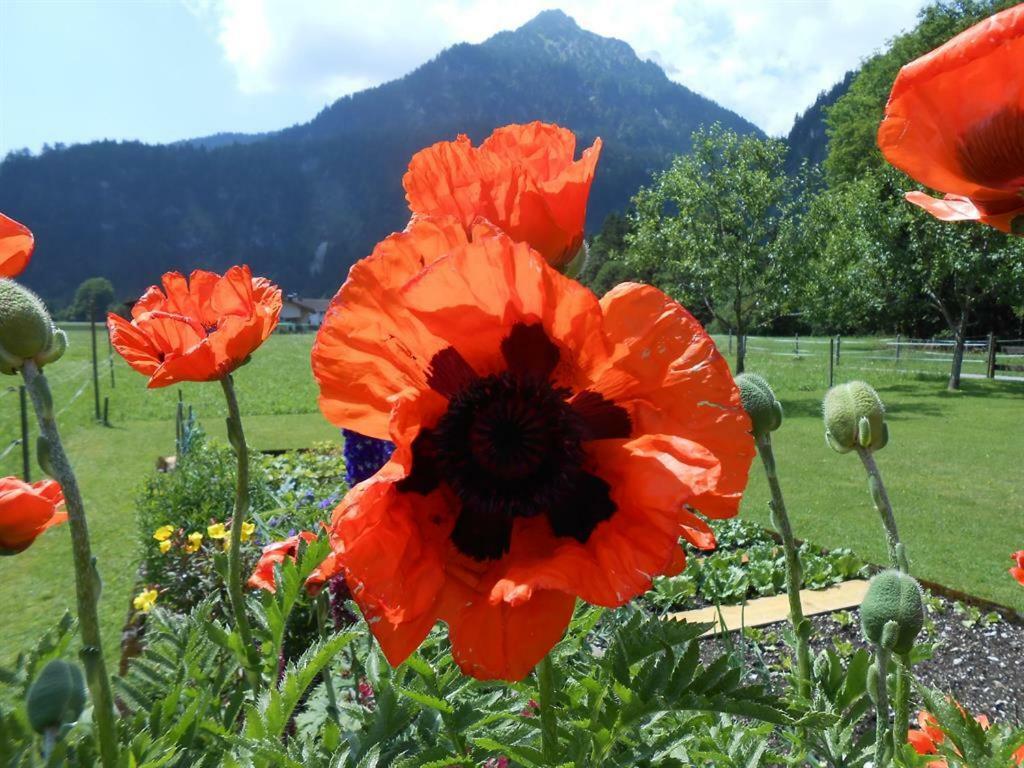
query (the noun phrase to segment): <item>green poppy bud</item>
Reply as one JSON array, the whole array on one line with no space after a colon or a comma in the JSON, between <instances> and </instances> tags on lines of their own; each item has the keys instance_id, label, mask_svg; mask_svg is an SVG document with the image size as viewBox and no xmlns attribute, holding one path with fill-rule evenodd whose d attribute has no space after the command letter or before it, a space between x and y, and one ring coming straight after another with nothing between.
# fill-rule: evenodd
<instances>
[{"instance_id":1,"label":"green poppy bud","mask_svg":"<svg viewBox=\"0 0 1024 768\"><path fill-rule=\"evenodd\" d=\"M34 360L39 366L58 359L66 347L66 338L62 332L55 330L52 320L42 300L31 291L12 280L0 278L0 372L12 374L20 370L26 360Z\"/></svg>"},{"instance_id":2,"label":"green poppy bud","mask_svg":"<svg viewBox=\"0 0 1024 768\"><path fill-rule=\"evenodd\" d=\"M900 654L909 652L924 623L924 609L921 589L917 581L908 575L896 570L886 570L874 576L869 583L868 590L860 609L862 631L866 640Z\"/></svg>"},{"instance_id":3,"label":"green poppy bud","mask_svg":"<svg viewBox=\"0 0 1024 768\"><path fill-rule=\"evenodd\" d=\"M736 377L735 381L740 391L743 406L752 421L752 434L758 438L778 429L782 422L783 416L783 410L767 381L761 375L744 373Z\"/></svg>"},{"instance_id":4,"label":"green poppy bud","mask_svg":"<svg viewBox=\"0 0 1024 768\"><path fill-rule=\"evenodd\" d=\"M29 688L26 701L27 714L32 728L39 733L76 721L83 710L86 702L86 688L83 673L78 665L64 660L56 659L49 662L42 670Z\"/></svg>"},{"instance_id":5,"label":"green poppy bud","mask_svg":"<svg viewBox=\"0 0 1024 768\"><path fill-rule=\"evenodd\" d=\"M866 687L868 695L872 702L877 705L879 699L880 685L881 687L879 669L873 662L868 669L866 679Z\"/></svg>"},{"instance_id":6,"label":"green poppy bud","mask_svg":"<svg viewBox=\"0 0 1024 768\"><path fill-rule=\"evenodd\" d=\"M877 393L868 383L855 381L833 387L826 393L823 404L823 412L826 429L826 441L836 452L845 453L858 447L874 451L883 448L888 440L888 429L884 420L885 412L884 407Z\"/></svg>"}]
</instances>

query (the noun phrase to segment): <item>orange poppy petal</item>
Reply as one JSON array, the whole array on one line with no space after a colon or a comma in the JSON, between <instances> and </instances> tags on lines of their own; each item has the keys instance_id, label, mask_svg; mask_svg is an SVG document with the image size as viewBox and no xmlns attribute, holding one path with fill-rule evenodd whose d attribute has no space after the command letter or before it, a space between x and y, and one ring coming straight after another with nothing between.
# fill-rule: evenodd
<instances>
[{"instance_id":1,"label":"orange poppy petal","mask_svg":"<svg viewBox=\"0 0 1024 768\"><path fill-rule=\"evenodd\" d=\"M1009 569L1009 573L1019 582L1024 586L1024 550L1019 550L1011 556L1015 562L1015 567Z\"/></svg>"},{"instance_id":2,"label":"orange poppy petal","mask_svg":"<svg viewBox=\"0 0 1024 768\"><path fill-rule=\"evenodd\" d=\"M696 445L679 438L647 435L633 440L598 440L586 444L596 474L610 485L612 498L618 508L611 518L596 525L586 542L554 537L546 520L541 517L518 521L504 573L496 581L490 593L491 600L503 600L514 605L530 599L540 589L556 589L597 605L617 607L650 589L652 578L679 567L680 511L686 500L703 491L717 472L718 460Z\"/></svg>"},{"instance_id":3,"label":"orange poppy petal","mask_svg":"<svg viewBox=\"0 0 1024 768\"><path fill-rule=\"evenodd\" d=\"M49 528L64 522L68 516L57 505L63 500L59 487L52 479L30 484L14 477L0 478L0 554L15 554L29 547L39 535Z\"/></svg>"},{"instance_id":4,"label":"orange poppy petal","mask_svg":"<svg viewBox=\"0 0 1024 768\"><path fill-rule=\"evenodd\" d=\"M331 525L331 539L341 556L355 595L367 595L362 599L379 606L391 622L397 624L421 616L433 606L445 582L445 554L452 522L448 504L439 491L426 496L398 492L393 484L407 473L397 462L391 461L374 476L352 489L333 513Z\"/></svg>"},{"instance_id":5,"label":"orange poppy petal","mask_svg":"<svg viewBox=\"0 0 1024 768\"><path fill-rule=\"evenodd\" d=\"M1024 6L1018 5L984 20L933 51L903 67L895 81L878 134L878 145L889 162L926 186L961 198L966 196L990 213L1006 214L1009 207L1020 208L1019 193L1024 183L1024 79L1007 75L1018 70L1024 55ZM950 213L952 209L922 206L931 212L941 210Z\"/></svg>"},{"instance_id":6,"label":"orange poppy petal","mask_svg":"<svg viewBox=\"0 0 1024 768\"><path fill-rule=\"evenodd\" d=\"M111 344L124 359L134 370L147 376L151 376L161 365L160 352L153 344L145 333L119 316L112 313L108 314L107 323Z\"/></svg>"},{"instance_id":7,"label":"orange poppy petal","mask_svg":"<svg viewBox=\"0 0 1024 768\"><path fill-rule=\"evenodd\" d=\"M415 154L403 179L411 211L418 214L456 216L467 228L478 216L491 220L516 240L528 243L554 266L561 267L574 256L582 243L587 201L601 147L599 138L578 161L574 160L575 138L571 131L554 125L535 122L524 125L510 125L498 129L476 149L464 134L451 142L440 142Z\"/></svg>"},{"instance_id":8,"label":"orange poppy petal","mask_svg":"<svg viewBox=\"0 0 1024 768\"><path fill-rule=\"evenodd\" d=\"M453 219L420 219L412 221L405 232L392 235L380 243L369 257L358 262L351 269L347 280L332 301L313 347L311 358L313 371L320 388L319 404L324 416L333 423L373 437L389 439L388 416L391 397L409 387L425 388L424 371L432 356L444 346L402 307L397 295L400 288L424 266L467 241L465 230Z\"/></svg>"},{"instance_id":9,"label":"orange poppy petal","mask_svg":"<svg viewBox=\"0 0 1024 768\"><path fill-rule=\"evenodd\" d=\"M28 228L16 221L0 213L0 277L6 277L13 278L22 272L29 262L34 248L34 236Z\"/></svg>"},{"instance_id":10,"label":"orange poppy petal","mask_svg":"<svg viewBox=\"0 0 1024 768\"><path fill-rule=\"evenodd\" d=\"M736 515L748 478L750 465L755 454L750 424L728 365L709 336L687 310L655 287L624 283L610 290L601 300L606 334L618 345L611 364L594 388L629 411L636 433L683 435L703 446L723 462L717 482L687 503L705 515L718 518Z\"/></svg>"},{"instance_id":11,"label":"orange poppy petal","mask_svg":"<svg viewBox=\"0 0 1024 768\"><path fill-rule=\"evenodd\" d=\"M411 619L393 622L379 603L373 601L367 593L358 589L358 585L347 579L352 594L389 664L396 667L405 661L419 646L427 636L437 620L435 611L428 611Z\"/></svg>"},{"instance_id":12,"label":"orange poppy petal","mask_svg":"<svg viewBox=\"0 0 1024 768\"><path fill-rule=\"evenodd\" d=\"M911 730L908 734L908 742L918 754L925 755L936 754L937 750L937 746L929 736L925 732L918 730Z\"/></svg>"},{"instance_id":13,"label":"orange poppy petal","mask_svg":"<svg viewBox=\"0 0 1024 768\"><path fill-rule=\"evenodd\" d=\"M464 673L483 680L496 679L515 681L523 679L563 636L572 617L575 601L571 595L551 590L537 590L529 600L514 606L504 601L495 603L474 595L468 595L465 603L449 610L442 618L448 623L453 657Z\"/></svg>"},{"instance_id":14,"label":"orange poppy petal","mask_svg":"<svg viewBox=\"0 0 1024 768\"><path fill-rule=\"evenodd\" d=\"M260 344L267 339L276 326L281 308L281 290L263 278L252 278L248 266L231 267L223 277L211 272L196 269L188 279L176 272L164 273L160 287L152 285L132 307L132 322L128 323L111 315L108 319L113 345L134 369L150 377L149 387L156 388L183 381L209 381L221 378L243 364Z\"/></svg>"},{"instance_id":15,"label":"orange poppy petal","mask_svg":"<svg viewBox=\"0 0 1024 768\"><path fill-rule=\"evenodd\" d=\"M503 370L506 364L500 350L502 341L515 323L539 323L550 340L564 349L554 373L554 379L563 385L582 389L591 383L593 372L604 366L610 352L603 330L600 304L587 288L549 268L542 257L523 243L518 243L501 234L461 246L426 268L407 284L400 299L427 330L453 347L470 363L480 376Z\"/></svg>"}]
</instances>

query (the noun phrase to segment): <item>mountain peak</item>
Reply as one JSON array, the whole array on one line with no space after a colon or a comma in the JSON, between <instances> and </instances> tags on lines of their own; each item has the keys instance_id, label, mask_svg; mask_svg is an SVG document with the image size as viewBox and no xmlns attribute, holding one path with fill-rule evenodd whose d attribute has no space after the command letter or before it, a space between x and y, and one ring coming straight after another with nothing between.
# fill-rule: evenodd
<instances>
[{"instance_id":1,"label":"mountain peak","mask_svg":"<svg viewBox=\"0 0 1024 768\"><path fill-rule=\"evenodd\" d=\"M518 28L515 32L531 32L552 35L556 34L577 33L582 31L574 19L559 9L550 9L539 12L535 17Z\"/></svg>"}]
</instances>

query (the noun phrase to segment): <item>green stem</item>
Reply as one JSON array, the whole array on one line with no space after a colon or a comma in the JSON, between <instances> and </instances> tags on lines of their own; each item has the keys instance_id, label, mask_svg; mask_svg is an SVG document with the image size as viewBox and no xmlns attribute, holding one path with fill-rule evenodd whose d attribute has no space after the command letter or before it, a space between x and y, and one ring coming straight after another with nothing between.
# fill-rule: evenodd
<instances>
[{"instance_id":1,"label":"green stem","mask_svg":"<svg viewBox=\"0 0 1024 768\"><path fill-rule=\"evenodd\" d=\"M259 660L245 606L241 565L241 548L242 526L246 519L249 507L249 458L238 404L231 375L229 374L220 379L225 396L228 410L227 425L228 436L237 458L236 490L228 557L228 595L236 626L246 654L246 673L254 693L258 693L261 686L259 672Z\"/></svg>"},{"instance_id":2,"label":"green stem","mask_svg":"<svg viewBox=\"0 0 1024 768\"><path fill-rule=\"evenodd\" d=\"M802 571L796 544L778 477L771 441L770 434L766 433L755 441L765 472L771 492L770 506L772 523L782 539L787 567L787 588L790 611L790 618L795 634L798 689L801 696L809 700L811 696L811 663L808 633L801 600Z\"/></svg>"},{"instance_id":3,"label":"green stem","mask_svg":"<svg viewBox=\"0 0 1024 768\"><path fill-rule=\"evenodd\" d=\"M910 709L910 688L911 666L910 653L900 655L896 670L896 696L894 712L894 722L893 741L894 747L898 748L907 741L909 729Z\"/></svg>"},{"instance_id":4,"label":"green stem","mask_svg":"<svg viewBox=\"0 0 1024 768\"><path fill-rule=\"evenodd\" d=\"M80 652L93 702L93 716L98 732L101 761L103 768L114 768L118 760L117 734L112 692L103 652L98 611L98 604L101 585L92 554L84 506L76 477L63 447L54 414L52 398L46 378L33 361L25 361L22 374L33 404L47 457L45 469L62 487L71 537L76 587L77 609L82 645Z\"/></svg>"},{"instance_id":5,"label":"green stem","mask_svg":"<svg viewBox=\"0 0 1024 768\"><path fill-rule=\"evenodd\" d=\"M537 669L541 728L543 754L548 762L553 764L557 760L559 753L557 734L557 716L554 703L554 675L553 666L550 655L546 655L539 663Z\"/></svg>"},{"instance_id":6,"label":"green stem","mask_svg":"<svg viewBox=\"0 0 1024 768\"><path fill-rule=\"evenodd\" d=\"M323 671L324 686L328 698L331 717L340 726L340 710L338 706L337 696L331 676L330 664ZM327 616L329 607L327 590L323 589L317 597L317 618L320 635L326 639L330 633L327 627Z\"/></svg>"},{"instance_id":7,"label":"green stem","mask_svg":"<svg viewBox=\"0 0 1024 768\"><path fill-rule=\"evenodd\" d=\"M881 518L885 530L889 555L891 566L906 573L908 569L905 555L901 552L902 548L893 509L886 490L881 474L874 459L872 451L858 446L857 451L868 475L869 481L869 487L875 507Z\"/></svg>"},{"instance_id":8,"label":"green stem","mask_svg":"<svg viewBox=\"0 0 1024 768\"><path fill-rule=\"evenodd\" d=\"M878 689L876 707L876 736L874 760L874 768L885 768L888 762L888 748L891 743L890 739L887 674L887 664L890 651L877 645L875 665L878 672Z\"/></svg>"}]
</instances>

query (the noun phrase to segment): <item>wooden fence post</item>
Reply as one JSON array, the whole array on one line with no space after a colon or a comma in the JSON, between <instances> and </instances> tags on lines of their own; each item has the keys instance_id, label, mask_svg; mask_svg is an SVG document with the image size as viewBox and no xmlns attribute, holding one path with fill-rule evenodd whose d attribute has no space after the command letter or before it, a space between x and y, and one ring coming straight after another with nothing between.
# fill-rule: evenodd
<instances>
[{"instance_id":1,"label":"wooden fence post","mask_svg":"<svg viewBox=\"0 0 1024 768\"><path fill-rule=\"evenodd\" d=\"M91 321L92 362L95 418L97 422L101 420L98 365L98 359L95 315Z\"/></svg>"},{"instance_id":2,"label":"wooden fence post","mask_svg":"<svg viewBox=\"0 0 1024 768\"><path fill-rule=\"evenodd\" d=\"M732 350L733 344L733 339L732 330L731 327L728 331L728 354L731 356L733 349Z\"/></svg>"},{"instance_id":3,"label":"wooden fence post","mask_svg":"<svg viewBox=\"0 0 1024 768\"><path fill-rule=\"evenodd\" d=\"M987 344L986 367L986 377L992 379L995 377L996 356L996 341L994 331L988 334Z\"/></svg>"},{"instance_id":4,"label":"wooden fence post","mask_svg":"<svg viewBox=\"0 0 1024 768\"><path fill-rule=\"evenodd\" d=\"M895 343L895 361L898 363L900 359L901 341L901 335L897 332Z\"/></svg>"},{"instance_id":5,"label":"wooden fence post","mask_svg":"<svg viewBox=\"0 0 1024 768\"><path fill-rule=\"evenodd\" d=\"M841 335L837 334L835 338L835 360L837 367L840 363L841 347Z\"/></svg>"},{"instance_id":6,"label":"wooden fence post","mask_svg":"<svg viewBox=\"0 0 1024 768\"><path fill-rule=\"evenodd\" d=\"M115 381L114 360L112 344L109 329L108 330L107 336L108 342L108 357L111 388L115 388Z\"/></svg>"}]
</instances>

